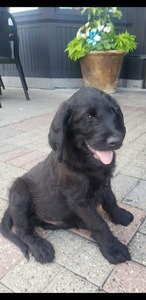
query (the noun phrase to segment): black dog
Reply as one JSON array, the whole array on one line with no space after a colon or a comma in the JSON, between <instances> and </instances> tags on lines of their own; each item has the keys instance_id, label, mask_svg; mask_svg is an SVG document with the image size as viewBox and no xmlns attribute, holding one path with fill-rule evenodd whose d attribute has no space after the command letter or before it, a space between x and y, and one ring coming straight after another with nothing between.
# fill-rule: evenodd
<instances>
[{"instance_id":1,"label":"black dog","mask_svg":"<svg viewBox=\"0 0 146 300\"><path fill-rule=\"evenodd\" d=\"M121 147L125 134L125 129L123 115L119 106L115 100L109 95L95 88L87 87L83 87L78 91L69 99L61 104L51 124L49 136L49 142L53 150L51 152L45 160L39 163L28 172L21 177L16 179L10 189L9 198L9 205L3 217L1 224L1 231L4 236L20 247L25 256L28 257L29 250L36 260L42 263L51 262L54 257L54 250L50 242L39 236L35 230L35 226L41 226L46 229L71 228L75 227L88 229L97 243L104 257L111 263L115 264L130 260L130 255L127 247L114 237L107 224L98 213L96 209L97 205L101 204L104 209L115 224L120 224L127 226L133 219L133 215L129 212L121 208L117 205L115 197L111 189L111 185L110 181L115 164L115 150ZM60 222L60 225L50 224L55 221ZM15 233L11 231L13 224L15 228Z\"/></svg>"}]
</instances>

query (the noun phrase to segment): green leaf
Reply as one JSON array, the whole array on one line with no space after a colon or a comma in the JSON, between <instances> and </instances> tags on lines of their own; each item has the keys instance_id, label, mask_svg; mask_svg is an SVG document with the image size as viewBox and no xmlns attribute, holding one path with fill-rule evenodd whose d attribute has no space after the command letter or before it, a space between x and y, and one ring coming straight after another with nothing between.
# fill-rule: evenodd
<instances>
[{"instance_id":1,"label":"green leaf","mask_svg":"<svg viewBox=\"0 0 146 300\"><path fill-rule=\"evenodd\" d=\"M125 33L121 33L116 36L115 39L115 49L120 50L125 50L127 52L132 51L137 48L138 45L135 39L136 39L136 36L134 35L132 35L126 31Z\"/></svg>"}]
</instances>

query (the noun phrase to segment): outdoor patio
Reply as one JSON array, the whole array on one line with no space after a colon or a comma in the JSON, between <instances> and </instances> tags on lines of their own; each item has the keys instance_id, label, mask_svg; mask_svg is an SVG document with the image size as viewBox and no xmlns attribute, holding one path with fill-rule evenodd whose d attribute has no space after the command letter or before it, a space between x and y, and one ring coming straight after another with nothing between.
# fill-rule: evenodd
<instances>
[{"instance_id":1,"label":"outdoor patio","mask_svg":"<svg viewBox=\"0 0 146 300\"><path fill-rule=\"evenodd\" d=\"M112 94L121 106L124 115L127 132L123 147L117 151L117 165L112 182L112 186L120 205L126 208L134 214L134 221L127 227L113 225L107 220L113 232L123 243L128 244L132 259L131 261L117 265L110 264L102 255L94 241L90 239L88 232L76 230L69 231L65 230L48 231L40 230L40 234L46 237L54 246L56 253L55 260L49 264L42 265L38 263L31 256L29 262L25 259L17 247L0 235L0 293L118 293L146 293L146 90L128 89L119 88L116 94ZM58 107L61 102L68 99L77 89L56 89L52 90L38 89L29 89L30 101L26 101L22 88L6 88L0 98L2 106L0 109L0 176L1 184L0 207L0 220L7 205L8 197L8 189L15 177L20 176L38 162L44 159L48 154L51 149L48 144L48 134L51 121Z\"/></svg>"}]
</instances>

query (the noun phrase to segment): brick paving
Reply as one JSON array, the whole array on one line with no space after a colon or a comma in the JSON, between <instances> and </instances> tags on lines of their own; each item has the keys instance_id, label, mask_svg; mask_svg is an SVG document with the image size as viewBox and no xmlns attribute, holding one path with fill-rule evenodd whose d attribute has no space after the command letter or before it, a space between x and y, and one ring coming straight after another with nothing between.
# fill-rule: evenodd
<instances>
[{"instance_id":1,"label":"brick paving","mask_svg":"<svg viewBox=\"0 0 146 300\"><path fill-rule=\"evenodd\" d=\"M102 255L98 247L91 238L88 231L80 230L66 230L46 231L39 229L40 234L44 236L53 244L56 252L55 260L49 264L42 265L36 262L32 256L27 261L17 247L0 235L0 293L96 293L146 293L146 287L146 173L146 90L118 89L117 93L113 95L121 105L124 115L127 132L123 147L117 151L117 165L112 182L112 186L120 206L126 208L134 214L134 221L127 227L112 224L105 213L101 210L100 212L106 220L114 234L124 243L127 244L131 253L132 260L128 262L117 265L110 264ZM8 196L8 189L15 177L20 176L38 162L44 159L50 150L48 143L48 137L49 127L56 110L61 102L69 98L76 90L72 89L40 90L29 90L31 101L25 101L22 89L13 89L7 88L3 93L0 100L3 106L0 110L0 180L1 184L0 201L0 220L7 206Z\"/></svg>"}]
</instances>

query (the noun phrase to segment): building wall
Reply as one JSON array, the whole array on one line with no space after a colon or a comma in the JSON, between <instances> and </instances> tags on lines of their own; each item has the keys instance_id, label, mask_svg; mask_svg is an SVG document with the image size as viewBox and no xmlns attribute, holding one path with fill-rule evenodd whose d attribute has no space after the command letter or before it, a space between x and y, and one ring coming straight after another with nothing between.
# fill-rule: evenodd
<instances>
[{"instance_id":1,"label":"building wall","mask_svg":"<svg viewBox=\"0 0 146 300\"><path fill-rule=\"evenodd\" d=\"M44 86L54 86L55 83L57 86L60 79L60 84L65 84L65 80L71 79L68 83L72 81L73 85L77 82L76 84L82 85L82 76L79 61L74 62L69 59L67 53L64 52L68 42L75 37L77 30L88 20L86 15L81 16L80 11L73 9L60 9L56 7L40 7L39 10L29 11L18 13L13 13L14 16L17 23L20 42L20 56L26 78L27 78L30 84L34 85L44 79ZM117 32L124 32L126 29L137 36L137 41L139 44L138 48L131 54L126 56L124 62L121 72L120 78L124 80L133 79L136 80L143 81L144 60L137 57L141 54L146 55L146 8L136 8L121 7L123 14L122 20L116 20L115 24ZM0 66L0 75L8 77L8 83L12 80L11 76L18 76L18 74L15 66L11 65ZM136 63L138 58L140 62L140 66ZM139 72L136 70L140 67Z\"/></svg>"}]
</instances>

